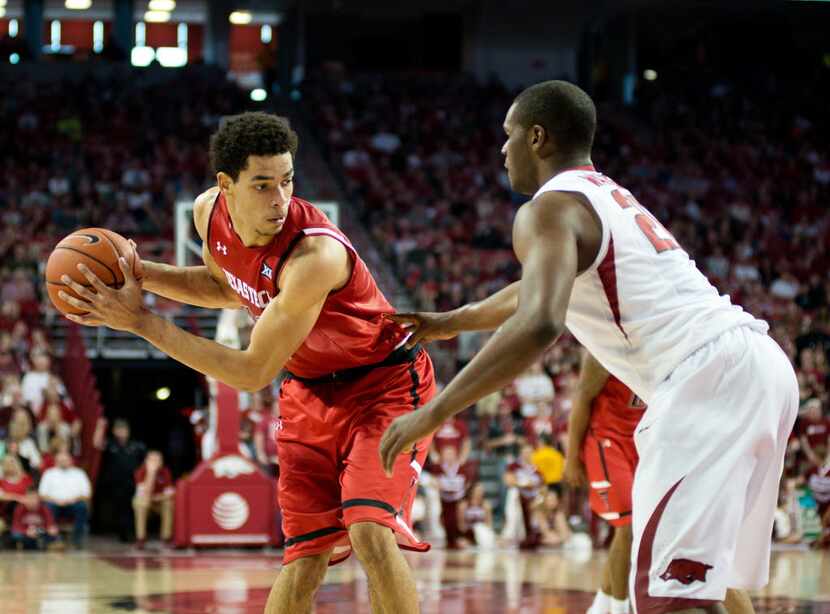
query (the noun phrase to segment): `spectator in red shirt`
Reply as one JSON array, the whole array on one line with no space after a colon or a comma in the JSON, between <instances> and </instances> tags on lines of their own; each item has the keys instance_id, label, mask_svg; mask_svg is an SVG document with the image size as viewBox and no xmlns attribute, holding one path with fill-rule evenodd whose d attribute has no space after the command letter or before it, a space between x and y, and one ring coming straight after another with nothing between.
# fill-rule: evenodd
<instances>
[{"instance_id":1,"label":"spectator in red shirt","mask_svg":"<svg viewBox=\"0 0 830 614\"><path fill-rule=\"evenodd\" d=\"M21 462L16 455L8 452L2 461L2 479L0 479L0 520L10 521L16 504L20 502L29 488L33 485L33 480L24 470Z\"/></svg>"},{"instance_id":2,"label":"spectator in red shirt","mask_svg":"<svg viewBox=\"0 0 830 614\"><path fill-rule=\"evenodd\" d=\"M830 418L823 416L821 400L812 397L805 402L803 413L799 416L796 426L801 446L810 464L816 466L821 465L828 448L828 442L830 442Z\"/></svg>"},{"instance_id":3,"label":"spectator in red shirt","mask_svg":"<svg viewBox=\"0 0 830 614\"><path fill-rule=\"evenodd\" d=\"M473 469L469 463L464 462L459 458L455 447L448 445L443 448L441 453L440 462L435 473L441 500L441 518L446 537L446 548L451 549L457 549L460 545L459 541L462 536L462 532L459 521L459 504L466 496L468 490L475 480Z\"/></svg>"},{"instance_id":4,"label":"spectator in red shirt","mask_svg":"<svg viewBox=\"0 0 830 614\"><path fill-rule=\"evenodd\" d=\"M170 470L164 466L162 453L157 450L149 450L144 462L135 472L134 477L136 488L136 492L133 502L135 519L136 547L141 550L145 547L148 515L151 510L161 515L161 538L165 543L170 541L172 534L175 490Z\"/></svg>"},{"instance_id":5,"label":"spectator in red shirt","mask_svg":"<svg viewBox=\"0 0 830 614\"><path fill-rule=\"evenodd\" d=\"M18 549L34 549L43 550L58 539L59 533L58 527L50 510L41 501L36 491L30 488L25 494L14 512L11 530L11 539Z\"/></svg>"},{"instance_id":6,"label":"spectator in red shirt","mask_svg":"<svg viewBox=\"0 0 830 614\"><path fill-rule=\"evenodd\" d=\"M455 449L456 457L459 463L463 464L468 460L471 449L471 443L469 435L469 430L466 421L463 417L464 411L444 423L436 432L433 438L433 442L430 454L430 461L436 464L440 463L444 448L451 447Z\"/></svg>"}]
</instances>

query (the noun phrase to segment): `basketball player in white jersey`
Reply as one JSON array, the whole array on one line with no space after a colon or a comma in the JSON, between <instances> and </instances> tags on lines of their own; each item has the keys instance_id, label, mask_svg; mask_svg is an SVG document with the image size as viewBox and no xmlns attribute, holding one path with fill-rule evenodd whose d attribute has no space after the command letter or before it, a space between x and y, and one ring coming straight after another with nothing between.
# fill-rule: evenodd
<instances>
[{"instance_id":1,"label":"basketball player in white jersey","mask_svg":"<svg viewBox=\"0 0 830 614\"><path fill-rule=\"evenodd\" d=\"M512 381L567 329L613 374L649 405L634 436L640 458L633 490L633 538L630 595L635 612L722 611L726 588L758 589L768 582L770 539L786 442L797 413L798 391L794 372L784 353L766 333L768 326L718 294L675 240L630 192L593 168L590 155L596 123L595 108L587 93L567 82L549 81L528 88L515 99L503 124L508 138L502 150L513 190L533 196L516 214L513 232L514 250L523 267L521 280L482 301L445 313L408 314L397 317L414 332L408 343L452 337L462 330L501 330L433 401L390 425L380 445L385 468L452 415ZM747 598L729 610L752 610Z\"/></svg>"}]
</instances>

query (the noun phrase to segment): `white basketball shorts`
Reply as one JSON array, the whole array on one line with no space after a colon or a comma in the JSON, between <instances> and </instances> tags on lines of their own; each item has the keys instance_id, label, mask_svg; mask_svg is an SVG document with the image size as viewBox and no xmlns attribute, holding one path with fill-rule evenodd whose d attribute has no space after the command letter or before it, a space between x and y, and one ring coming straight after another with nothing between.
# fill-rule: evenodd
<instances>
[{"instance_id":1,"label":"white basketball shorts","mask_svg":"<svg viewBox=\"0 0 830 614\"><path fill-rule=\"evenodd\" d=\"M746 326L729 330L688 357L658 387L634 435L640 459L633 486L633 538L630 595L636 614L650 614L707 606L724 599L727 588L758 589L767 583L774 516L787 441L798 411L798 383L787 356L771 338Z\"/></svg>"}]
</instances>

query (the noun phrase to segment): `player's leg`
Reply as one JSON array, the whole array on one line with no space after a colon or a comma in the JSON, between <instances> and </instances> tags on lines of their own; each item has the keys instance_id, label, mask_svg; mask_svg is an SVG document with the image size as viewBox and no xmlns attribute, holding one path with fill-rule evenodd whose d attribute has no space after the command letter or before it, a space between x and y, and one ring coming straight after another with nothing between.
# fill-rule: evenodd
<instances>
[{"instance_id":1,"label":"player's leg","mask_svg":"<svg viewBox=\"0 0 830 614\"><path fill-rule=\"evenodd\" d=\"M380 440L387 426L397 417L414 411L434 395L435 385L428 354L421 352L415 361L406 365L377 369L357 383L342 390L342 405L354 419L350 426L350 433L343 445L348 451L340 481L342 495L343 522L349 529L353 549L362 551L357 553L366 570L375 601L383 608L392 603L390 612L418 612L418 602L411 570L402 555L393 553L393 543L410 550L426 551L430 546L420 541L412 530L410 516L419 478L432 437L418 442L414 450L400 455L395 461L391 478L386 476L380 463L379 448Z\"/></svg>"},{"instance_id":2,"label":"player's leg","mask_svg":"<svg viewBox=\"0 0 830 614\"><path fill-rule=\"evenodd\" d=\"M349 526L349 535L353 549L367 574L371 593L373 614L415 614L419 613L418 596L411 570L402 553L393 532L388 527L372 522L358 522Z\"/></svg>"},{"instance_id":3,"label":"player's leg","mask_svg":"<svg viewBox=\"0 0 830 614\"><path fill-rule=\"evenodd\" d=\"M636 451L632 440L622 438L611 433L605 434L592 431L585 437L582 453L589 484L589 502L593 512L611 524L615 531L604 570L604 581L591 609L592 614L603 612L623 613L628 611L628 585L631 555L631 492L636 461Z\"/></svg>"},{"instance_id":4,"label":"player's leg","mask_svg":"<svg viewBox=\"0 0 830 614\"><path fill-rule=\"evenodd\" d=\"M609 550L608 564L611 595L615 600L624 604L624 609L618 606L619 614L622 614L628 611L628 582L630 573L632 534L630 524L625 526L619 526L615 528L615 534ZM612 614L618 614L615 610L612 604Z\"/></svg>"},{"instance_id":5,"label":"player's leg","mask_svg":"<svg viewBox=\"0 0 830 614\"><path fill-rule=\"evenodd\" d=\"M777 461L779 430L792 424L793 399L798 395L793 373L783 352L766 347L769 338L745 328L729 331L691 356L656 390L635 436L640 457L632 497L634 507L631 588L632 604L638 614L659 614L663 612L722 609L728 587L747 588L749 583L763 585L766 580L760 573L768 567L771 518L768 531L754 533L754 546L739 538L754 509L763 509L767 515L774 510L777 492L770 497L759 495L760 476L768 476L772 460ZM741 551L740 542L753 561Z\"/></svg>"},{"instance_id":6,"label":"player's leg","mask_svg":"<svg viewBox=\"0 0 830 614\"><path fill-rule=\"evenodd\" d=\"M798 409L798 384L788 359L772 339L766 336L754 335L750 338L753 350L746 359L755 365L755 370L764 373L763 377L773 389L769 392L767 402L759 405L755 410L754 419L769 425L767 435L755 451L758 462L746 493L745 514L738 538L729 587L754 590L762 588L768 582L774 517L781 486L781 478L784 467L786 450Z\"/></svg>"},{"instance_id":7,"label":"player's leg","mask_svg":"<svg viewBox=\"0 0 830 614\"><path fill-rule=\"evenodd\" d=\"M754 614L755 611L750 598L747 592L743 590L733 589L728 589L725 598L724 603L703 610L697 609L680 611L683 612L716 612L720 614Z\"/></svg>"},{"instance_id":8,"label":"player's leg","mask_svg":"<svg viewBox=\"0 0 830 614\"><path fill-rule=\"evenodd\" d=\"M287 613L306 614L311 614L314 597L325 576L331 554L331 551L315 555L299 558L285 565L280 571L273 585L266 604L264 614L283 614Z\"/></svg>"},{"instance_id":9,"label":"player's leg","mask_svg":"<svg viewBox=\"0 0 830 614\"><path fill-rule=\"evenodd\" d=\"M727 592L724 605L729 614L754 614L755 610L747 591L739 589L729 589Z\"/></svg>"}]
</instances>

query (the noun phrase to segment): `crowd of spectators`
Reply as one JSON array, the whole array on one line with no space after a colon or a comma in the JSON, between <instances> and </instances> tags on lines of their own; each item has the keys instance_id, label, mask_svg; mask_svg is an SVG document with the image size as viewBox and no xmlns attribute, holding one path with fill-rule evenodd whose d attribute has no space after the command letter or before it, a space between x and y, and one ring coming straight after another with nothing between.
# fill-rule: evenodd
<instances>
[{"instance_id":1,"label":"crowd of spectators","mask_svg":"<svg viewBox=\"0 0 830 614\"><path fill-rule=\"evenodd\" d=\"M44 80L6 72L0 79L6 93L0 103L0 153L4 188L0 195L0 456L4 470L0 484L0 530L26 546L45 545L53 537L55 522L68 515L74 524L73 540L81 545L88 517L91 487L80 478L81 469L74 467L82 451L82 423L58 374L60 368L46 331L55 313L38 282L49 250L63 236L80 227L102 226L139 240L143 256L172 261L174 203L181 198L191 198L208 184L207 139L220 117L244 108L243 91L209 69L201 67L172 75L161 73L97 72ZM122 537L132 532L134 476L145 456L142 449L132 463L126 482L119 482L126 491L127 520L118 529ZM105 421L93 426L97 446L110 449L105 462L116 463L118 435L114 434L110 445L103 441ZM30 528L18 539L14 514L25 509Z\"/></svg>"},{"instance_id":2,"label":"crowd of spectators","mask_svg":"<svg viewBox=\"0 0 830 614\"><path fill-rule=\"evenodd\" d=\"M172 259L173 203L198 193L210 182L205 143L220 117L244 109L243 92L223 79L185 69L173 81L123 75L88 76L74 82L17 80L0 102L3 191L0 196L0 451L3 471L0 498L5 528L13 527L17 505L44 544L53 535L54 515L73 514L86 491L78 479L77 494L44 495L46 514L30 492L52 468L65 472L81 451L81 426L59 377L42 315L48 310L36 281L47 251L61 235L82 226L103 226L139 239L145 257ZM830 487L828 366L830 293L828 262L830 171L825 124L777 101L775 90L749 94L738 83L718 83L692 98L654 86L634 108L602 105L594 155L595 166L625 186L667 226L716 286L736 302L771 323L771 331L798 369L803 408L791 444L775 536L783 542L821 541L821 519L830 526ZM329 73L306 82L303 103L311 129L315 130L368 230L422 310L445 310L486 296L517 278L520 270L510 248L512 218L521 199L510 191L501 155L503 117L516 92L460 75L350 75ZM584 499L561 487L565 430L581 349L567 335L535 366L506 389L479 402L442 434L459 445L438 445L427 470L424 523L440 526L449 544L508 542L530 547L567 543L584 518ZM155 509L162 515L162 535L167 539L172 508L165 474L120 426L105 443L101 423L95 442L107 452L104 477L115 467L124 487L116 499L129 520ZM240 450L277 476L278 456L271 433L279 417L277 402L255 395L242 423ZM434 350L440 381L447 382L484 345L486 333L466 333ZM126 521L118 530L125 540L134 532L143 540L145 528ZM481 478L487 465L496 466L497 494Z\"/></svg>"},{"instance_id":3,"label":"crowd of spectators","mask_svg":"<svg viewBox=\"0 0 830 614\"><path fill-rule=\"evenodd\" d=\"M830 214L830 156L826 118L808 116L783 84L767 78L762 93L737 81L695 82L696 95L651 83L642 93L641 102L627 109L617 104L601 104L593 160L597 168L627 188L662 221L720 291L771 326L771 333L797 367L803 406L791 443L776 539L800 542L818 539L822 514L826 533L830 524L830 459L828 455L828 351L830 347ZM305 83L308 117L351 199L357 203L363 220L422 310L446 310L484 297L518 278L519 270L510 248L512 218L522 199L510 192L501 152L504 115L517 92L459 75L350 75L340 68L332 67ZM563 432L580 349L567 337L550 350L544 360L505 391L479 403L466 421L478 428L474 449L501 459L502 467L519 460L522 443L538 446L542 436L564 452ZM473 332L434 351L440 380L446 382L481 346L487 335Z\"/></svg>"},{"instance_id":4,"label":"crowd of spectators","mask_svg":"<svg viewBox=\"0 0 830 614\"><path fill-rule=\"evenodd\" d=\"M65 519L72 523L72 542L79 547L84 543L91 486L86 473L75 465L81 452L81 421L54 366L54 354L39 317L30 274L23 268L10 268L3 271L2 278L7 281L2 286L3 314L0 323L0 343L3 367L0 373L0 500L0 539L7 539L21 547L45 547L50 544L60 545L57 520ZM4 292L8 286L20 290L17 294ZM32 301L35 307L20 308L26 301Z\"/></svg>"}]
</instances>

